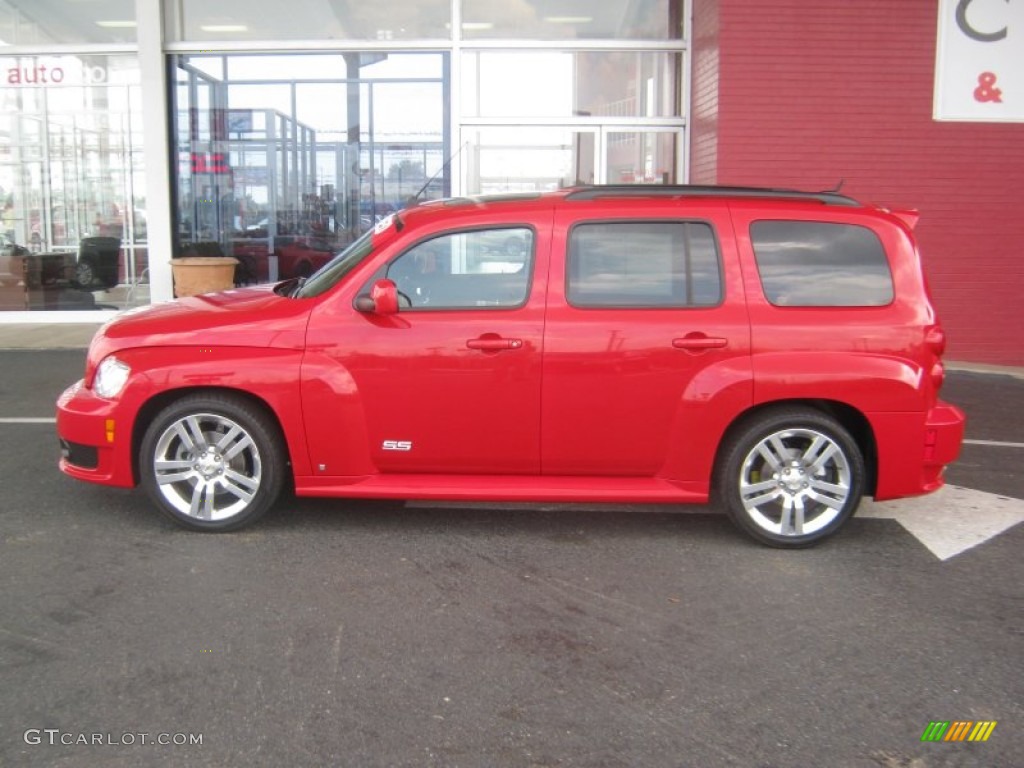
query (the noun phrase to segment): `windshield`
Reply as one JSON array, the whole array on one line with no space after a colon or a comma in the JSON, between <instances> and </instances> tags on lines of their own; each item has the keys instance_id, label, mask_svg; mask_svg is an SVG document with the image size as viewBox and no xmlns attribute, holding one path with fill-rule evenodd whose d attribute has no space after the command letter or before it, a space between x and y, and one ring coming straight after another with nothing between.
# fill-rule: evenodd
<instances>
[{"instance_id":1,"label":"windshield","mask_svg":"<svg viewBox=\"0 0 1024 768\"><path fill-rule=\"evenodd\" d=\"M373 230L369 230L311 276L303 283L293 295L299 298L306 298L318 296L328 290L360 263L372 250L372 242Z\"/></svg>"}]
</instances>

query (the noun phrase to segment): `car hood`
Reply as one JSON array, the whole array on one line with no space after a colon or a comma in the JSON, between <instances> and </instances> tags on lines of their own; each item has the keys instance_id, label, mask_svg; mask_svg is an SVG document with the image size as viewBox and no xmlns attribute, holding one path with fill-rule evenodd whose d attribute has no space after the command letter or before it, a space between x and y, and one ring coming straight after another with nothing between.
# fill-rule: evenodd
<instances>
[{"instance_id":1,"label":"car hood","mask_svg":"<svg viewBox=\"0 0 1024 768\"><path fill-rule=\"evenodd\" d=\"M131 348L178 346L209 346L301 348L304 343L306 325L312 305L310 300L288 298L274 293L274 286L266 285L184 298L127 311L117 316L98 331L90 347L86 379L91 379L91 372L104 357L120 350Z\"/></svg>"}]
</instances>

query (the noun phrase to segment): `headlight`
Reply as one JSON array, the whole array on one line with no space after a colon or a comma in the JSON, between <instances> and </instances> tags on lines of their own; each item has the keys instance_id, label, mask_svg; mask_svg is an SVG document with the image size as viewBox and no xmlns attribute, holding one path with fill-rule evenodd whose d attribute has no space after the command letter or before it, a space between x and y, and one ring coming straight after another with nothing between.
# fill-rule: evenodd
<instances>
[{"instance_id":1,"label":"headlight","mask_svg":"<svg viewBox=\"0 0 1024 768\"><path fill-rule=\"evenodd\" d=\"M115 357L111 356L104 359L98 367L93 384L93 389L98 396L109 399L116 397L124 387L132 370L126 365Z\"/></svg>"}]
</instances>

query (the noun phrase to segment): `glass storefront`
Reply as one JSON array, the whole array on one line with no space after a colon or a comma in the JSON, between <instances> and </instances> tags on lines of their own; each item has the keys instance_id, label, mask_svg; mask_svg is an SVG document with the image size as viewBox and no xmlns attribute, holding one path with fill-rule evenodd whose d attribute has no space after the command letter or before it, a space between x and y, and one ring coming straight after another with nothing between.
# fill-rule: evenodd
<instances>
[{"instance_id":1,"label":"glass storefront","mask_svg":"<svg viewBox=\"0 0 1024 768\"><path fill-rule=\"evenodd\" d=\"M438 53L385 53L376 51L335 54L175 56L175 141L177 153L176 255L227 255L240 260L235 280L245 283L307 276L381 219L415 200L432 199L452 193L444 161L448 154L445 126L447 95L446 54Z\"/></svg>"},{"instance_id":2,"label":"glass storefront","mask_svg":"<svg viewBox=\"0 0 1024 768\"><path fill-rule=\"evenodd\" d=\"M681 177L679 162L684 131L677 116L684 98L681 89L681 52L666 51L469 50L462 55L461 128L465 193L476 194L509 191L543 191L579 184L610 183L676 183Z\"/></svg>"},{"instance_id":3,"label":"glass storefront","mask_svg":"<svg viewBox=\"0 0 1024 768\"><path fill-rule=\"evenodd\" d=\"M0 261L0 309L118 309L149 300L141 279L146 271L146 206L142 186L143 168L138 66L133 55L0 57L0 71L4 76L0 114L0 199L2 206Z\"/></svg>"},{"instance_id":4,"label":"glass storefront","mask_svg":"<svg viewBox=\"0 0 1024 768\"><path fill-rule=\"evenodd\" d=\"M682 35L682 3L671 0L622 0L607 2L588 0L462 0L462 35L468 39L563 40L584 39L632 40L637 39L679 39Z\"/></svg>"},{"instance_id":5,"label":"glass storefront","mask_svg":"<svg viewBox=\"0 0 1024 768\"><path fill-rule=\"evenodd\" d=\"M612 0L599 4L564 0L403 0L379 5L298 0L284 8L274 0L172 0L136 5L135 0L0 0L0 71L3 105L0 123L0 310L119 310L151 301L171 294L168 259L192 254L234 256L239 285L309 274L381 218L416 201L460 194L545 190L590 183L675 183L685 181L687 48L684 0ZM171 198L147 207L143 146L155 163L154 147L167 147ZM143 125L141 72L167 71L167 120L148 101ZM160 31L166 51L149 50L142 29ZM151 198L168 187L149 176ZM149 242L147 229L170 233Z\"/></svg>"},{"instance_id":6,"label":"glass storefront","mask_svg":"<svg viewBox=\"0 0 1024 768\"><path fill-rule=\"evenodd\" d=\"M79 44L86 45L136 42L135 0L104 0L100 3L77 0L0 0L0 46L42 46L56 44Z\"/></svg>"},{"instance_id":7,"label":"glass storefront","mask_svg":"<svg viewBox=\"0 0 1024 768\"><path fill-rule=\"evenodd\" d=\"M451 0L393 0L375 3L326 2L314 0L300 0L283 5L277 0L219 0L215 4L205 0L179 0L165 3L167 26L173 39L197 41L250 40L260 41L275 40L410 40L451 38Z\"/></svg>"}]
</instances>

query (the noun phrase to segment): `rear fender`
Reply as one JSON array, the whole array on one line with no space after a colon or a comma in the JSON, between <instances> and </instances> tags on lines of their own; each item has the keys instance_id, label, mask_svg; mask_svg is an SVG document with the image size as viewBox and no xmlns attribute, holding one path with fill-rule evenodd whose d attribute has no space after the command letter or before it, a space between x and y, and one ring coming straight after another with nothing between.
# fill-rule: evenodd
<instances>
[{"instance_id":1,"label":"rear fender","mask_svg":"<svg viewBox=\"0 0 1024 768\"><path fill-rule=\"evenodd\" d=\"M863 413L876 412L924 412L926 408L926 385L924 367L905 359L868 354L817 352L809 351L756 355L753 362L754 378L754 403L759 404L784 400L826 400L842 402Z\"/></svg>"},{"instance_id":2,"label":"rear fender","mask_svg":"<svg viewBox=\"0 0 1024 768\"><path fill-rule=\"evenodd\" d=\"M692 378L682 395L674 420L665 464L659 476L669 479L705 483L704 491L709 490L715 457L720 441L731 423L751 407L753 395L752 369L749 357L735 357L704 368Z\"/></svg>"}]
</instances>

